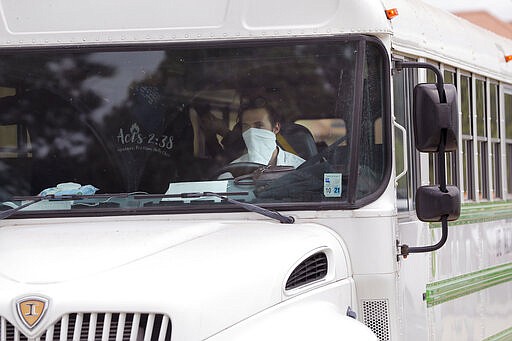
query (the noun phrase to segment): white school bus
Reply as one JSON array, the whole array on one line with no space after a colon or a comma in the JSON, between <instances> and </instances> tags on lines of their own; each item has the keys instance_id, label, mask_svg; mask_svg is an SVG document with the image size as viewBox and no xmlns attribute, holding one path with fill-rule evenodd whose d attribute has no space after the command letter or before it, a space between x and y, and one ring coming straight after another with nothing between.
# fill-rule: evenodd
<instances>
[{"instance_id":1,"label":"white school bus","mask_svg":"<svg viewBox=\"0 0 512 341\"><path fill-rule=\"evenodd\" d=\"M126 1L0 0L0 340L508 340L512 339L512 169L512 42L416 0L377 1L363 0L280 1L224 0Z\"/></svg>"}]
</instances>

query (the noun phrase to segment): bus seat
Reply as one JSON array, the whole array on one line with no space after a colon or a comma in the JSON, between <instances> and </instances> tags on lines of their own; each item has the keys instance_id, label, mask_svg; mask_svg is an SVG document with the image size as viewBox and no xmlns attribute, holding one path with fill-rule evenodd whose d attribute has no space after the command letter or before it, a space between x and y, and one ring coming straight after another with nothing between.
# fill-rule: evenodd
<instances>
[{"instance_id":1,"label":"bus seat","mask_svg":"<svg viewBox=\"0 0 512 341\"><path fill-rule=\"evenodd\" d=\"M318 150L313 136L307 128L301 125L294 123L287 123L282 126L280 131L277 136L277 141L280 147L289 152L296 154L306 160L318 153Z\"/></svg>"}]
</instances>

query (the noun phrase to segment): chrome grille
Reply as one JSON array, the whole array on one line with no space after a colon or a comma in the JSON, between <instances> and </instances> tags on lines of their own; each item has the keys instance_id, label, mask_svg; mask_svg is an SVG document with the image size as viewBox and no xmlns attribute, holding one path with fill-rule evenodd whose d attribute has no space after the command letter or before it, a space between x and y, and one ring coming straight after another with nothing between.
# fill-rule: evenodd
<instances>
[{"instance_id":1,"label":"chrome grille","mask_svg":"<svg viewBox=\"0 0 512 341\"><path fill-rule=\"evenodd\" d=\"M158 314L118 313L74 313L65 315L35 340L44 341L69 340L92 341L169 341L171 338L171 325L170 320L166 315ZM0 341L25 341L29 339L4 318L1 318L0 329Z\"/></svg>"},{"instance_id":2,"label":"chrome grille","mask_svg":"<svg viewBox=\"0 0 512 341\"><path fill-rule=\"evenodd\" d=\"M26 337L20 333L18 329L16 328L11 324L4 318L2 317L0 321L0 339L1 341L14 340L26 341L28 337Z\"/></svg>"}]
</instances>

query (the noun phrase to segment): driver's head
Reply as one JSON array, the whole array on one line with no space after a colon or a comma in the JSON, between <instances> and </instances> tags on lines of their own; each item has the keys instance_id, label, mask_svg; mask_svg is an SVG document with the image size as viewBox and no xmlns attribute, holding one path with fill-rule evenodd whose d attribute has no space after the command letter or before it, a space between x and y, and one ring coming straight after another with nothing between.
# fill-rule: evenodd
<instances>
[{"instance_id":1,"label":"driver's head","mask_svg":"<svg viewBox=\"0 0 512 341\"><path fill-rule=\"evenodd\" d=\"M271 131L276 135L280 130L280 124L278 114L270 104L269 105L263 97L259 97L253 100L245 102L241 105L239 113L239 121L243 132L244 132L251 128L256 128Z\"/></svg>"},{"instance_id":2,"label":"driver's head","mask_svg":"<svg viewBox=\"0 0 512 341\"><path fill-rule=\"evenodd\" d=\"M259 97L252 101L243 101L239 113L239 120L242 130L242 137L246 145L249 162L254 162L266 165L275 160L277 153L276 135L280 129L279 119L275 111L263 98Z\"/></svg>"}]
</instances>

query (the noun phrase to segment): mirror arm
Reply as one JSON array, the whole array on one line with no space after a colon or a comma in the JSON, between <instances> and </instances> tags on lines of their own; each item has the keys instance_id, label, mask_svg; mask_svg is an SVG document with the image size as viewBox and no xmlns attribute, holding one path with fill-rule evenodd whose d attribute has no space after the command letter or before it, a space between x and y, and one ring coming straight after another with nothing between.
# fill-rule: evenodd
<instances>
[{"instance_id":1,"label":"mirror arm","mask_svg":"<svg viewBox=\"0 0 512 341\"><path fill-rule=\"evenodd\" d=\"M422 253L435 251L439 249L446 243L448 236L448 225L447 216L443 216L441 222L442 232L440 240L436 244L432 245L415 247L409 247L407 244L399 245L398 246L400 250L400 254L397 256L401 256L405 259L411 253Z\"/></svg>"},{"instance_id":2,"label":"mirror arm","mask_svg":"<svg viewBox=\"0 0 512 341\"><path fill-rule=\"evenodd\" d=\"M444 214L441 218L442 231L440 240L434 245L414 247L410 247L406 244L401 245L397 245L400 251L399 256L401 256L405 259L411 253L422 253L435 251L439 249L446 243L448 236L448 216ZM446 133L446 129L441 129L441 141L438 152L438 178L440 182L439 188L443 193L447 193L446 182L445 157Z\"/></svg>"},{"instance_id":3,"label":"mirror arm","mask_svg":"<svg viewBox=\"0 0 512 341\"><path fill-rule=\"evenodd\" d=\"M432 65L428 63L420 62L413 62L395 61L395 68L398 72L405 68L424 68L429 69L435 73L437 80L436 85L439 95L440 103L446 103L446 96L444 90L444 82L443 77L439 69Z\"/></svg>"}]
</instances>

